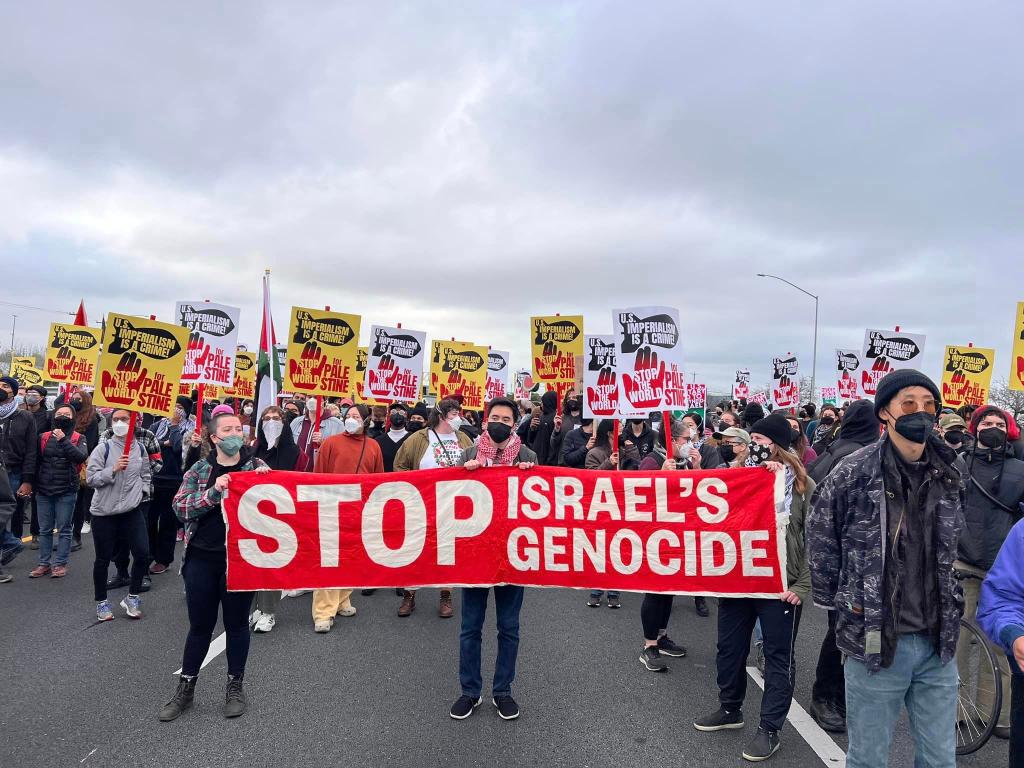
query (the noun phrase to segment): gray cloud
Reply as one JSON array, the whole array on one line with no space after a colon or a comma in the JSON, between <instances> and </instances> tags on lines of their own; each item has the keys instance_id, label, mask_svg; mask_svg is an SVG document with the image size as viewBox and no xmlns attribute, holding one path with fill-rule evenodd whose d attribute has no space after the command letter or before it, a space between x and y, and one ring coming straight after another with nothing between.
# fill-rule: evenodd
<instances>
[{"instance_id":1,"label":"gray cloud","mask_svg":"<svg viewBox=\"0 0 1024 768\"><path fill-rule=\"evenodd\" d=\"M608 332L612 306L664 303L681 308L692 370L719 389L737 366L749 366L761 382L772 355L793 350L809 364L813 302L786 286L753 277L760 271L778 273L821 295L818 381L829 379L832 347L859 346L864 327L902 327L928 334L928 371L936 375L945 342L998 347L997 372L1008 371L1010 326L1020 286L1022 153L1021 57L1015 36L1024 14L1016 4L862 4L840 8L781 3L762 13L698 3L612 4L404 4L351 6L180 3L173 6L15 4L0 11L0 80L6 111L0 126L0 256L20 264L18 286L3 297L73 309L82 294L90 308L169 316L174 300L206 297L243 306L243 334L255 341L261 268L272 266L279 331L291 304L334 307L364 315L364 324L393 322L512 350L514 367L526 363L529 314L584 312L590 332ZM49 316L19 316L19 339L42 338Z\"/></svg>"}]
</instances>

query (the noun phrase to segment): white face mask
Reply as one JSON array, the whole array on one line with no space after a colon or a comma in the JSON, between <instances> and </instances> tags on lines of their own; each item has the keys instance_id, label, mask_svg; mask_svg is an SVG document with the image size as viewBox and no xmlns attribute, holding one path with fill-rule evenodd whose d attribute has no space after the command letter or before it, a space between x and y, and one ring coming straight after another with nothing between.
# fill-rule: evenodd
<instances>
[{"instance_id":1,"label":"white face mask","mask_svg":"<svg viewBox=\"0 0 1024 768\"><path fill-rule=\"evenodd\" d=\"M310 398L306 400L306 410L311 413L315 413L316 409L317 402L314 398Z\"/></svg>"},{"instance_id":2,"label":"white face mask","mask_svg":"<svg viewBox=\"0 0 1024 768\"><path fill-rule=\"evenodd\" d=\"M447 423L453 432L457 432L465 422L459 415L456 415L451 418L447 419Z\"/></svg>"},{"instance_id":3,"label":"white face mask","mask_svg":"<svg viewBox=\"0 0 1024 768\"><path fill-rule=\"evenodd\" d=\"M123 437L127 435L129 428L129 423L122 421L114 421L112 424L112 430L114 435L118 437Z\"/></svg>"},{"instance_id":4,"label":"white face mask","mask_svg":"<svg viewBox=\"0 0 1024 768\"><path fill-rule=\"evenodd\" d=\"M356 434L363 428L363 421L353 418L347 418L345 421L345 429L348 434Z\"/></svg>"},{"instance_id":5,"label":"white face mask","mask_svg":"<svg viewBox=\"0 0 1024 768\"><path fill-rule=\"evenodd\" d=\"M243 414L246 415L251 415L253 411L253 407L251 406L247 406L243 407Z\"/></svg>"},{"instance_id":6,"label":"white face mask","mask_svg":"<svg viewBox=\"0 0 1024 768\"><path fill-rule=\"evenodd\" d=\"M275 447L283 431L283 422L275 420L271 420L263 423L263 431L268 447Z\"/></svg>"},{"instance_id":7,"label":"white face mask","mask_svg":"<svg viewBox=\"0 0 1024 768\"><path fill-rule=\"evenodd\" d=\"M689 453L692 447L692 443L688 441L680 447L677 443L675 449L675 459L689 459Z\"/></svg>"}]
</instances>

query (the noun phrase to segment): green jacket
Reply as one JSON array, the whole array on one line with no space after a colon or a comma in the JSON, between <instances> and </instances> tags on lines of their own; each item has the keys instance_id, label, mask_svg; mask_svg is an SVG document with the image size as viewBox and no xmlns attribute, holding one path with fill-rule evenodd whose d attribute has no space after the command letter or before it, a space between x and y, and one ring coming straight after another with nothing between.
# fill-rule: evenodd
<instances>
[{"instance_id":1,"label":"green jacket","mask_svg":"<svg viewBox=\"0 0 1024 768\"><path fill-rule=\"evenodd\" d=\"M811 573L806 551L805 521L811 506L811 500L817 484L808 476L807 485L803 494L797 493L794 486L790 511L790 518L786 534L787 578L789 589L800 597L802 604L810 601L811 585Z\"/></svg>"}]
</instances>

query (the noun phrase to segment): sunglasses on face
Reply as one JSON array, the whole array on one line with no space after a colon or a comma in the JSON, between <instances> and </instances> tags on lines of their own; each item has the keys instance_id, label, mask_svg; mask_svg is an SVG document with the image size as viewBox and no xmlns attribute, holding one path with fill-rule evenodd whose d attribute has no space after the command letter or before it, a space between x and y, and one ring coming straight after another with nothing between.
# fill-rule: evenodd
<instances>
[{"instance_id":1,"label":"sunglasses on face","mask_svg":"<svg viewBox=\"0 0 1024 768\"><path fill-rule=\"evenodd\" d=\"M922 411L931 415L935 415L938 410L938 406L935 400L929 399L922 402L914 400L904 400L899 403L902 414L907 415Z\"/></svg>"}]
</instances>

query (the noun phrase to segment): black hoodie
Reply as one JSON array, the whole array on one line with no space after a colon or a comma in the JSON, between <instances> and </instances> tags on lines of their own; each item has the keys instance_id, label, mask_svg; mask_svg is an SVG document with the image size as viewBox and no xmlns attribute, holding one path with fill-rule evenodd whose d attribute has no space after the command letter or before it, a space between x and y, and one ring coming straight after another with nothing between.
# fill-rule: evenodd
<instances>
[{"instance_id":1,"label":"black hoodie","mask_svg":"<svg viewBox=\"0 0 1024 768\"><path fill-rule=\"evenodd\" d=\"M651 428L646 418L643 422L642 433L638 436L634 435L631 422L632 420L627 421L625 428L620 432L620 449L625 447L627 442L631 443L637 448L638 457L640 461L654 450L656 434Z\"/></svg>"},{"instance_id":2,"label":"black hoodie","mask_svg":"<svg viewBox=\"0 0 1024 768\"><path fill-rule=\"evenodd\" d=\"M824 451L808 468L808 474L816 483L820 483L842 459L859 449L876 441L880 436L880 423L875 416L872 403L866 400L859 400L854 402L847 408L836 439L832 440Z\"/></svg>"},{"instance_id":3,"label":"black hoodie","mask_svg":"<svg viewBox=\"0 0 1024 768\"><path fill-rule=\"evenodd\" d=\"M556 415L558 396L555 391L549 390L543 394L541 399L542 415L537 428L529 431L529 444L538 457L537 463L543 465L552 465L557 464L557 455L551 453L551 437L554 432L554 423Z\"/></svg>"}]
</instances>

